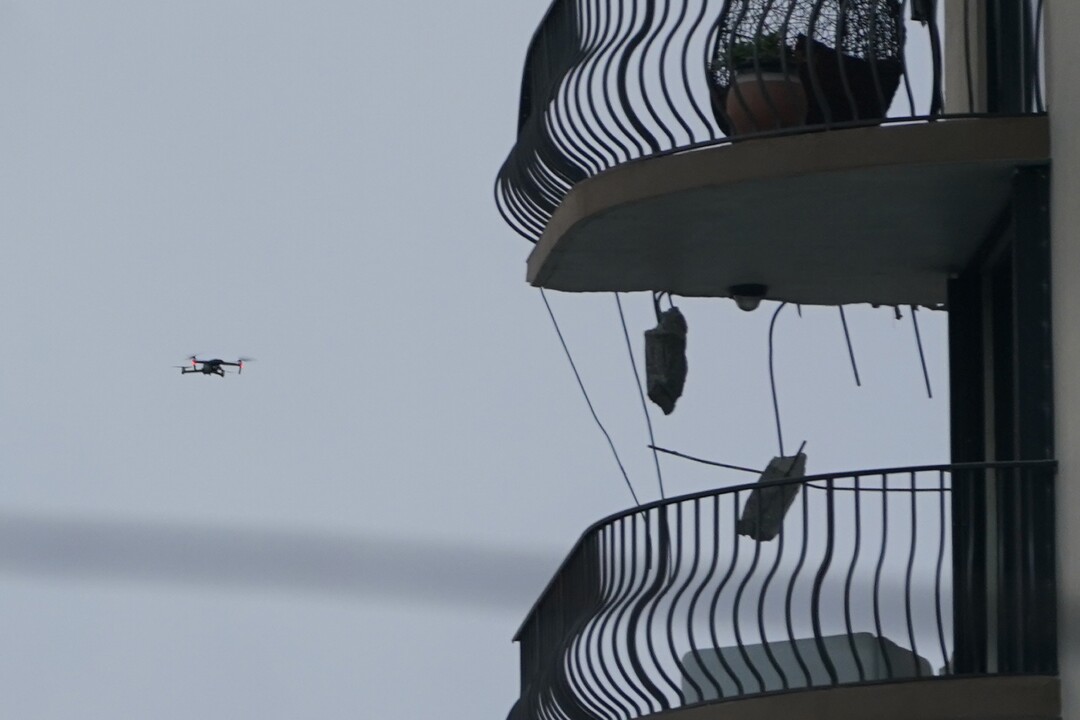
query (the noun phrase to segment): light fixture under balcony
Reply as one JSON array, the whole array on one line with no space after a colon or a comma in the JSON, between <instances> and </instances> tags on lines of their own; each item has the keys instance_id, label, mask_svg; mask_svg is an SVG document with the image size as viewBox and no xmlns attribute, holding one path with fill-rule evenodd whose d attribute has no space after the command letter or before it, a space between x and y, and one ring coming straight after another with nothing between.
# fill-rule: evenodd
<instances>
[{"instance_id":1,"label":"light fixture under balcony","mask_svg":"<svg viewBox=\"0 0 1080 720\"><path fill-rule=\"evenodd\" d=\"M741 284L730 286L729 291L731 296L741 310L749 312L755 310L759 306L767 291L767 287L762 284Z\"/></svg>"}]
</instances>

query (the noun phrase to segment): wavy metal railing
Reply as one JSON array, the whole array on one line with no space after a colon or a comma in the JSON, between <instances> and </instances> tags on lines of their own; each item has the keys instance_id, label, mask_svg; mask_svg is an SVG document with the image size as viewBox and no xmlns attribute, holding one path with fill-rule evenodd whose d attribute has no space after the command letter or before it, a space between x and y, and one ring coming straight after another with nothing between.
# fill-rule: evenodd
<instances>
[{"instance_id":1,"label":"wavy metal railing","mask_svg":"<svg viewBox=\"0 0 1080 720\"><path fill-rule=\"evenodd\" d=\"M1011 487L1034 497L1051 497L1055 462L1025 462L931 466L824 475L716 490L653 503L606 518L586 531L534 606L515 638L521 645L522 694L509 719L629 719L684 706L788 689L972 673L951 663L958 642L993 630L965 610L954 627L954 577L965 588L978 573L964 572L964 543L954 555L952 489L982 487L1006 497ZM761 524L764 502L746 503L754 491L782 496L798 491L776 536L764 542L739 534L740 518ZM1027 564L989 578L1003 598L1035 597L1046 590L1028 558L1043 550L1015 547ZM997 618L1000 628L1030 622L1031 607L1001 599L996 612L1017 615ZM1002 537L1003 547L1037 542L1029 532L1024 538ZM1003 663L1001 672L1044 671ZM998 670L981 666L973 672L990 675Z\"/></svg>"},{"instance_id":2,"label":"wavy metal railing","mask_svg":"<svg viewBox=\"0 0 1080 720\"><path fill-rule=\"evenodd\" d=\"M494 193L501 214L517 232L535 243L564 196L579 181L629 161L765 133L798 132L890 121L941 118L944 111L942 49L943 40L934 0L554 0L528 48L522 85L517 142L499 172ZM967 96L966 114L1042 112L1042 0L1017 0L1020 16L1000 20L1001 25L1022 25L1017 60L1025 88L1022 101L980 108L973 87L971 58L980 44L965 2L963 41L968 83L955 94ZM929 82L911 82L912 50L930 55L917 63L929 66ZM919 19L925 38L908 38L908 18Z\"/></svg>"}]
</instances>

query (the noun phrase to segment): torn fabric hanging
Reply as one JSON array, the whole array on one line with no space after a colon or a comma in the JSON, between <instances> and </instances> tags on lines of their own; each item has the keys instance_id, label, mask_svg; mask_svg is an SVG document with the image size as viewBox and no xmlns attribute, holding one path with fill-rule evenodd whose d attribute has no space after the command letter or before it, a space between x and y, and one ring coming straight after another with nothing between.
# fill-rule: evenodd
<instances>
[{"instance_id":1,"label":"torn fabric hanging","mask_svg":"<svg viewBox=\"0 0 1080 720\"><path fill-rule=\"evenodd\" d=\"M677 307L671 307L668 311L658 312L658 327L645 331L645 369L648 397L663 410L665 415L670 414L683 390L688 370L686 350L687 322Z\"/></svg>"},{"instance_id":2,"label":"torn fabric hanging","mask_svg":"<svg viewBox=\"0 0 1080 720\"><path fill-rule=\"evenodd\" d=\"M769 541L775 538L781 529L785 515L799 491L802 483L794 483L755 488L750 494L737 525L737 532L758 541ZM801 452L794 456L786 456L774 457L760 477L758 483L805 477L806 454Z\"/></svg>"}]
</instances>

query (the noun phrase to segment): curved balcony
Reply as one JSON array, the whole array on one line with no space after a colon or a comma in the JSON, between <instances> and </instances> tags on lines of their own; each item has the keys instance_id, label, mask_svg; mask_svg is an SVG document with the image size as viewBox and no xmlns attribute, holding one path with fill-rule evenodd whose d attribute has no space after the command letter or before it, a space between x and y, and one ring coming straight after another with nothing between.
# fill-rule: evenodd
<instances>
[{"instance_id":1,"label":"curved balcony","mask_svg":"<svg viewBox=\"0 0 1080 720\"><path fill-rule=\"evenodd\" d=\"M922 0L555 0L532 40L525 64L517 140L495 182L497 203L508 224L536 245L528 261L528 280L534 285L568 291L664 291L685 296L729 296L732 285L766 285L768 298L803 303L942 304L948 277L962 269L1007 207L1015 167L1046 162L1050 152L1040 70L1043 2L1017 1L1011 17L982 17L966 3L945 4L943 27L934 3Z\"/></svg>"},{"instance_id":2,"label":"curved balcony","mask_svg":"<svg viewBox=\"0 0 1080 720\"><path fill-rule=\"evenodd\" d=\"M645 505L598 522L583 535L533 607L515 638L521 649L522 691L509 719L627 720L649 716L682 719L771 716L889 718L979 717L1058 717L1053 641L1037 632L1045 587L1036 560L1045 550L1030 529L1048 505L1055 469L1053 460L872 470L766 482L695 494ZM1002 507L996 527L976 533L963 508L973 496Z\"/></svg>"}]
</instances>

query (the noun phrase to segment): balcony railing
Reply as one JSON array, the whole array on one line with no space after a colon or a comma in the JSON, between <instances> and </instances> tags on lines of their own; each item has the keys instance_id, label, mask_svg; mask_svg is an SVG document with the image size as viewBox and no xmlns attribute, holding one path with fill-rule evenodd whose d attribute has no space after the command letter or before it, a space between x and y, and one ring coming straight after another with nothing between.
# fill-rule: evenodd
<instances>
[{"instance_id":1,"label":"balcony railing","mask_svg":"<svg viewBox=\"0 0 1080 720\"><path fill-rule=\"evenodd\" d=\"M496 198L502 215L515 230L535 243L562 199L580 181L626 162L755 136L990 113L1022 114L1043 112L1041 47L1043 6L1042 0L975 4L992 10L971 10L967 1L954 23L962 30L949 32L952 93L947 107L943 95L945 34L938 22L937 2L929 0L554 0L528 48L522 85L517 141L497 177ZM983 12L980 23L971 15Z\"/></svg>"},{"instance_id":2,"label":"balcony railing","mask_svg":"<svg viewBox=\"0 0 1080 720\"><path fill-rule=\"evenodd\" d=\"M715 490L650 504L606 518L586 531L534 606L516 637L521 649L522 695L510 714L510 719L632 719L671 709L785 690L963 675L1054 674L1052 515L1053 461L900 468L825 475Z\"/></svg>"}]
</instances>

